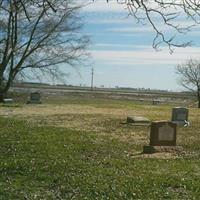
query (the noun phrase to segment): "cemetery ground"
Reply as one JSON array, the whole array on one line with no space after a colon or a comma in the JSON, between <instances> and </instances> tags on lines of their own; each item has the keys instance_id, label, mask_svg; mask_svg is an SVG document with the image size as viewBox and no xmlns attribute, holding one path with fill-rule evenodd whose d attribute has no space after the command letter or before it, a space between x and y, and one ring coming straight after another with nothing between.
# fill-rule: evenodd
<instances>
[{"instance_id":1,"label":"cemetery ground","mask_svg":"<svg viewBox=\"0 0 200 200\"><path fill-rule=\"evenodd\" d=\"M21 103L0 106L0 199L81 199L195 199L199 199L200 191L200 111L193 107L189 107L190 127L178 127L177 136L177 144L184 148L183 152L159 153L146 155L142 154L143 146L149 144L149 126L133 126L125 124L126 117L132 115L143 116L153 120L170 120L172 105L153 105L131 101L76 97L69 97L65 98L57 98L47 99L41 104L36 105Z\"/></svg>"}]
</instances>

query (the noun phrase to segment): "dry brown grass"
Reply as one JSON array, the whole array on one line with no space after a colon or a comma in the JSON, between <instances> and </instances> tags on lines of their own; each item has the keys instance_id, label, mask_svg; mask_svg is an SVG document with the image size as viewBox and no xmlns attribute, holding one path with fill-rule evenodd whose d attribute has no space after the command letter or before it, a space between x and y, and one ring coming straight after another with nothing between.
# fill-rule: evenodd
<instances>
[{"instance_id":1,"label":"dry brown grass","mask_svg":"<svg viewBox=\"0 0 200 200\"><path fill-rule=\"evenodd\" d=\"M27 120L38 125L53 126L60 127L64 127L76 130L97 132L99 134L109 134L115 137L120 137L121 140L127 140L136 144L144 143L147 138L147 127L141 129L140 127L132 127L121 123L126 121L126 117L130 115L137 115L144 116L147 110L139 110L127 108L98 108L94 106L84 105L79 105L67 104L61 105L43 104L41 105L24 105L21 107L2 107L0 111L0 115L6 117L15 117L20 119Z\"/></svg>"}]
</instances>

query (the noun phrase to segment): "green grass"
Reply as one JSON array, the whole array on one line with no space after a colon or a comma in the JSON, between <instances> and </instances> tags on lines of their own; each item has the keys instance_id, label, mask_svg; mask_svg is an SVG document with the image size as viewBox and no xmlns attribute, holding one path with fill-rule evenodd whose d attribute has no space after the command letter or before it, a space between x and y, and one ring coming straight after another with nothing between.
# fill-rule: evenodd
<instances>
[{"instance_id":1,"label":"green grass","mask_svg":"<svg viewBox=\"0 0 200 200\"><path fill-rule=\"evenodd\" d=\"M9 104L0 104L0 107L4 107L13 108L18 108L22 107L22 104L19 104L11 103Z\"/></svg>"},{"instance_id":2,"label":"green grass","mask_svg":"<svg viewBox=\"0 0 200 200\"><path fill-rule=\"evenodd\" d=\"M198 154L194 157L187 157L181 156L175 159L160 159L128 157L126 153L139 148L126 141L123 142L108 135L102 135L91 132L76 131L64 128L58 128L47 126L37 126L28 122L7 118L8 119L0 118L0 200L25 199L90 199L188 199L199 199L200 193L200 160Z\"/></svg>"}]
</instances>

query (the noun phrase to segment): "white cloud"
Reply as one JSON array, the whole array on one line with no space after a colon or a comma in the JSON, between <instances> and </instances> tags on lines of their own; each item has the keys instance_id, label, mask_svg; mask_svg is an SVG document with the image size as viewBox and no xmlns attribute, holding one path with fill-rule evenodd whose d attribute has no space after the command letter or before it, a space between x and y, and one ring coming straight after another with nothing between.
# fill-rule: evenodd
<instances>
[{"instance_id":1,"label":"white cloud","mask_svg":"<svg viewBox=\"0 0 200 200\"><path fill-rule=\"evenodd\" d=\"M165 65L172 66L176 66L177 64L185 62L188 59L193 58L197 59L200 58L200 48L190 47L186 48L176 49L175 53L171 54L169 54L169 50L165 48L161 51L156 52L149 46L144 47L143 45L144 49L135 50L131 51L99 51L95 50L91 51L92 56L93 56L96 63L98 62L102 62L107 65L119 65L123 67L126 66L136 66L143 65L150 66L154 65L161 66Z\"/></svg>"},{"instance_id":2,"label":"white cloud","mask_svg":"<svg viewBox=\"0 0 200 200\"><path fill-rule=\"evenodd\" d=\"M129 25L133 24L134 20L134 18L132 17L127 18L125 17L120 17L118 18L114 17L110 18L106 17L108 18L103 17L105 18L98 17L100 18L95 19L97 18L93 19L88 19L87 22L89 24L131 24Z\"/></svg>"},{"instance_id":3,"label":"white cloud","mask_svg":"<svg viewBox=\"0 0 200 200\"><path fill-rule=\"evenodd\" d=\"M130 23L128 26L117 28L111 28L107 29L107 31L123 33L139 33L154 32L154 30L152 26L148 23L142 26L141 24L137 25L139 24L132 23L132 26ZM159 22L159 19L158 22L156 24L160 31L165 32L172 32L176 31L174 28L167 25ZM175 26L179 25L180 28L187 28L193 25L191 20L186 22L184 21L176 21L174 24ZM199 27L195 26L196 27L191 28L192 32L195 30L199 30ZM134 21L134 18L132 18L132 21Z\"/></svg>"},{"instance_id":4,"label":"white cloud","mask_svg":"<svg viewBox=\"0 0 200 200\"><path fill-rule=\"evenodd\" d=\"M145 50L149 49L152 50L152 46L143 45L139 45L125 44L120 44L114 43L116 44L110 43L96 43L95 46L98 47L102 47L106 48L108 47L116 49L117 48L130 48L134 49L132 48L137 49L147 49Z\"/></svg>"},{"instance_id":5,"label":"white cloud","mask_svg":"<svg viewBox=\"0 0 200 200\"><path fill-rule=\"evenodd\" d=\"M153 32L153 28L151 26L145 25L147 26L139 27L132 27L134 26L130 27L131 26L127 27L113 28L107 29L107 31L122 33L140 33Z\"/></svg>"},{"instance_id":6,"label":"white cloud","mask_svg":"<svg viewBox=\"0 0 200 200\"><path fill-rule=\"evenodd\" d=\"M78 2L86 5L83 9L83 11L90 12L121 12L125 11L126 7L127 8L126 4L120 4L116 2L118 1L110 1L108 4L106 0L96 0L93 2L89 3L87 2L86 4L84 0L79 0Z\"/></svg>"}]
</instances>

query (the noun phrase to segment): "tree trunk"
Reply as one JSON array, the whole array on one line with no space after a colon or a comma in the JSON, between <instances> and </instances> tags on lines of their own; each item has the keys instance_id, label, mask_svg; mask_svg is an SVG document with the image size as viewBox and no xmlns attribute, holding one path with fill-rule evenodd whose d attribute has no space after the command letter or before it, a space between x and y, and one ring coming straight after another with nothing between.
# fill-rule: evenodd
<instances>
[{"instance_id":1,"label":"tree trunk","mask_svg":"<svg viewBox=\"0 0 200 200\"><path fill-rule=\"evenodd\" d=\"M4 83L3 78L3 74L4 73L0 72L0 103L3 102L4 97L5 95L3 89L4 91Z\"/></svg>"},{"instance_id":2,"label":"tree trunk","mask_svg":"<svg viewBox=\"0 0 200 200\"><path fill-rule=\"evenodd\" d=\"M5 93L2 89L2 91L0 91L0 103L4 102L4 98L6 97L6 91Z\"/></svg>"},{"instance_id":3,"label":"tree trunk","mask_svg":"<svg viewBox=\"0 0 200 200\"><path fill-rule=\"evenodd\" d=\"M15 73L14 75L12 70L9 75L9 79L5 81L3 77L3 73L0 73L0 103L2 103L7 96L8 91L13 81L16 74Z\"/></svg>"},{"instance_id":4,"label":"tree trunk","mask_svg":"<svg viewBox=\"0 0 200 200\"><path fill-rule=\"evenodd\" d=\"M2 103L6 97L7 95L8 89L9 91L10 84L7 80L7 82L4 81L3 76L0 76L0 103Z\"/></svg>"},{"instance_id":5,"label":"tree trunk","mask_svg":"<svg viewBox=\"0 0 200 200\"><path fill-rule=\"evenodd\" d=\"M197 92L198 104L198 108L200 108L200 88L198 86Z\"/></svg>"}]
</instances>

